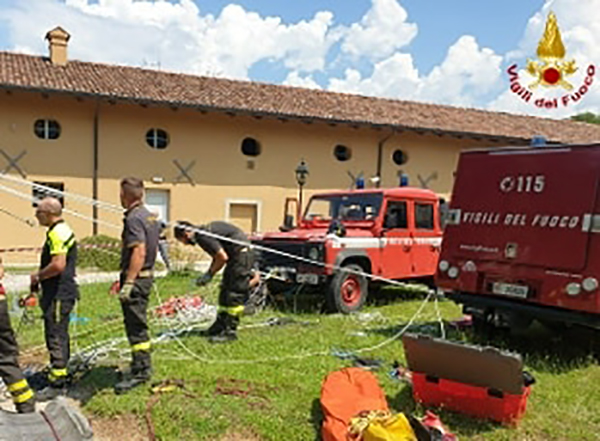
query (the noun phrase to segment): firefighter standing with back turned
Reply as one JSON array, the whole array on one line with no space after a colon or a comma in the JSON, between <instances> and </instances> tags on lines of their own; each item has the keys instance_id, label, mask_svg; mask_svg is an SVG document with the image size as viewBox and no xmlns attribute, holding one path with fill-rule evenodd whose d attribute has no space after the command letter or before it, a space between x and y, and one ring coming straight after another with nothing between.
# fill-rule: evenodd
<instances>
[{"instance_id":1,"label":"firefighter standing with back turned","mask_svg":"<svg viewBox=\"0 0 600 441\"><path fill-rule=\"evenodd\" d=\"M18 413L30 413L35 411L35 398L34 393L30 387L21 370L18 363L18 348L15 336L9 320L8 305L4 288L0 282L0 375L12 397ZM0 281L2 280L4 273L1 257L0 260Z\"/></svg>"},{"instance_id":2,"label":"firefighter standing with back turned","mask_svg":"<svg viewBox=\"0 0 600 441\"><path fill-rule=\"evenodd\" d=\"M240 316L244 313L245 303L248 299L253 268L253 254L247 237L243 231L231 224L220 221L212 222L204 226L196 227L186 221L179 221L174 230L175 238L184 244L193 245L198 245L212 257L212 261L208 270L196 280L196 285L203 286L210 282L216 273L225 265L219 296L219 311L216 320L206 333L212 343L228 342L237 339L236 331L240 320ZM219 239L203 234L201 229L224 238ZM229 241L225 239L231 239L236 242Z\"/></svg>"},{"instance_id":3,"label":"firefighter standing with back turned","mask_svg":"<svg viewBox=\"0 0 600 441\"><path fill-rule=\"evenodd\" d=\"M53 197L46 197L39 202L36 208L35 215L40 225L47 227L46 238L42 251L39 271L31 274L30 279L31 292L37 292L41 284L42 294L40 300L40 304L43 314L46 345L50 356L50 368L47 378L49 386L38 394L38 400L44 400L51 399L64 392L68 382L67 366L70 358L70 345L69 328L70 314L79 296L79 291L75 279L77 255L77 244L75 236L71 228L62 218L62 206L60 201Z\"/></svg>"},{"instance_id":4,"label":"firefighter standing with back turned","mask_svg":"<svg viewBox=\"0 0 600 441\"><path fill-rule=\"evenodd\" d=\"M119 297L121 302L126 332L132 351L131 375L115 385L115 393L121 394L148 381L151 376L150 338L148 333L147 308L153 283L153 270L157 253L160 231L160 224L156 216L149 211L143 204L144 186L140 179L130 177L122 180L120 197L122 206L126 209L122 234L122 243L120 285Z\"/></svg>"}]
</instances>

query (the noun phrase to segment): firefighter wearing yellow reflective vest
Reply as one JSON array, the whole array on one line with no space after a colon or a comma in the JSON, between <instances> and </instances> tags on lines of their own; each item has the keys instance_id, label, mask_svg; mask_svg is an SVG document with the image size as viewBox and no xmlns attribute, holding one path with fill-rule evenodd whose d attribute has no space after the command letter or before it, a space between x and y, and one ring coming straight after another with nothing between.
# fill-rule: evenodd
<instances>
[{"instance_id":1,"label":"firefighter wearing yellow reflective vest","mask_svg":"<svg viewBox=\"0 0 600 441\"><path fill-rule=\"evenodd\" d=\"M40 225L48 227L41 257L40 270L31 275L31 291L36 292L41 284L41 292L40 305L43 311L45 338L50 357L50 369L48 375L49 388L37 395L40 400L52 398L63 391L67 384L68 375L67 367L70 356L70 346L69 327L70 315L79 296L78 287L75 278L76 274L77 244L75 236L71 228L62 218L62 206L59 200L50 196L40 201L37 206L35 214Z\"/></svg>"},{"instance_id":2,"label":"firefighter wearing yellow reflective vest","mask_svg":"<svg viewBox=\"0 0 600 441\"><path fill-rule=\"evenodd\" d=\"M248 238L244 232L236 226L222 221L215 221L203 226L196 227L188 222L180 221L174 229L175 238L186 245L198 245L212 257L212 261L208 270L196 280L196 285L203 286L210 282L216 273L225 267L220 289L219 302L219 311L216 320L206 333L212 343L228 342L237 339L237 329L241 316L244 312L245 304L248 299L253 270L254 259ZM205 235L202 231L210 233L216 236Z\"/></svg>"},{"instance_id":3,"label":"firefighter wearing yellow reflective vest","mask_svg":"<svg viewBox=\"0 0 600 441\"><path fill-rule=\"evenodd\" d=\"M20 368L18 362L18 348L15 336L11 326L5 290L1 283L0 284L0 375L12 397L16 408L19 413L30 413L35 411L35 398L33 390L31 389ZM0 281L2 280L4 273L1 257L0 260Z\"/></svg>"},{"instance_id":4,"label":"firefighter wearing yellow reflective vest","mask_svg":"<svg viewBox=\"0 0 600 441\"><path fill-rule=\"evenodd\" d=\"M132 359L130 375L124 377L115 387L115 393L121 394L148 381L151 376L151 347L147 321L147 308L153 283L153 270L157 253L161 226L159 220L143 205L144 187L143 182L139 179L131 177L122 180L120 197L122 205L126 210L123 222L120 285L119 296L123 313L126 332L132 350Z\"/></svg>"}]
</instances>

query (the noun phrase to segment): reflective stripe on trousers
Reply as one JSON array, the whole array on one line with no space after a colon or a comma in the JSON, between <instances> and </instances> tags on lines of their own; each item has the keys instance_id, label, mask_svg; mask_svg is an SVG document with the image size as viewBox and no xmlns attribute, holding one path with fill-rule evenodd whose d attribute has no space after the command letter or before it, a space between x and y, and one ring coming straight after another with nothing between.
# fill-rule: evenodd
<instances>
[{"instance_id":1,"label":"reflective stripe on trousers","mask_svg":"<svg viewBox=\"0 0 600 441\"><path fill-rule=\"evenodd\" d=\"M237 317L241 316L244 312L245 308L242 304L238 306L231 307L219 306L218 311L220 312L224 312L230 315Z\"/></svg>"},{"instance_id":2,"label":"reflective stripe on trousers","mask_svg":"<svg viewBox=\"0 0 600 441\"><path fill-rule=\"evenodd\" d=\"M30 388L28 383L26 379L21 380L6 386L9 392L10 392L13 398L13 403L18 404L23 403L33 398L34 397L34 393Z\"/></svg>"},{"instance_id":3,"label":"reflective stripe on trousers","mask_svg":"<svg viewBox=\"0 0 600 441\"><path fill-rule=\"evenodd\" d=\"M146 341L141 343L135 344L131 346L131 351L134 352L145 351L149 351L151 347L151 343L150 341Z\"/></svg>"},{"instance_id":4,"label":"reflective stripe on trousers","mask_svg":"<svg viewBox=\"0 0 600 441\"><path fill-rule=\"evenodd\" d=\"M51 368L49 373L48 378L50 382L55 382L61 379L66 377L68 374L68 372L66 368L62 368L58 369L54 368Z\"/></svg>"}]
</instances>

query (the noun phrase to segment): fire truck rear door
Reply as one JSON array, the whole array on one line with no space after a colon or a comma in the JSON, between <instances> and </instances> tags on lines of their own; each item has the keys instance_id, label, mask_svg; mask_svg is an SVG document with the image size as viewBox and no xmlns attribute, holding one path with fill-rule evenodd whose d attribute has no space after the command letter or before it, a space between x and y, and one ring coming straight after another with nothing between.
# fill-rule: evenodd
<instances>
[{"instance_id":1,"label":"fire truck rear door","mask_svg":"<svg viewBox=\"0 0 600 441\"><path fill-rule=\"evenodd\" d=\"M449 255L476 260L490 260L509 263L575 271L584 268L587 258L591 215L594 211L598 188L598 167L600 163L600 146L592 147L552 147L463 153L460 159L453 193L451 217L452 221L446 228L443 247L449 251Z\"/></svg>"}]
</instances>

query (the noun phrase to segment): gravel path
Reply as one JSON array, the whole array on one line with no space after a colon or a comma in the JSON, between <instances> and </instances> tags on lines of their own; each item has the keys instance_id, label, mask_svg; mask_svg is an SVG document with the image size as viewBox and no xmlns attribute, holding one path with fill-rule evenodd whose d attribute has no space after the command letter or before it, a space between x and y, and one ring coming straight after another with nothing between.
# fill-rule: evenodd
<instances>
[{"instance_id":1,"label":"gravel path","mask_svg":"<svg viewBox=\"0 0 600 441\"><path fill-rule=\"evenodd\" d=\"M10 275L12 274L6 274L2 282L7 292L14 292L25 291L29 289L29 284L30 276L26 274ZM93 283L110 282L118 280L119 274L118 272L92 272L88 273L81 273L77 275L77 280L80 285ZM166 275L166 271L155 272L157 278Z\"/></svg>"}]
</instances>

